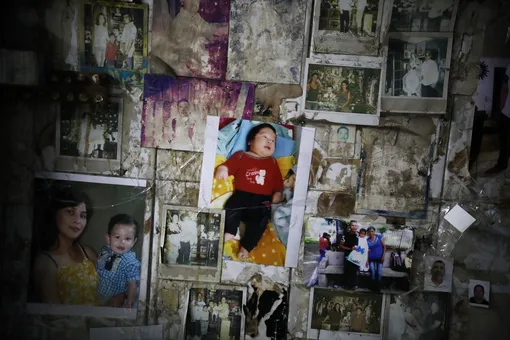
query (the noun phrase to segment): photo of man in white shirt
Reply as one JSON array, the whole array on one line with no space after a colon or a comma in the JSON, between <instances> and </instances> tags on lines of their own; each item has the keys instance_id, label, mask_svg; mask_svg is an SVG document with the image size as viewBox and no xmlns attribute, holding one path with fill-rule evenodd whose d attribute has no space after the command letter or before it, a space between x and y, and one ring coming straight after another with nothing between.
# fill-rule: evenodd
<instances>
[{"instance_id":1,"label":"photo of man in white shirt","mask_svg":"<svg viewBox=\"0 0 510 340\"><path fill-rule=\"evenodd\" d=\"M135 51L135 45L137 33L137 29L133 22L131 17L129 14L125 14L123 18L125 24L122 33L120 43L121 41L120 50L126 57L125 62L122 68L131 69L133 68L133 55Z\"/></svg>"},{"instance_id":2,"label":"photo of man in white shirt","mask_svg":"<svg viewBox=\"0 0 510 340\"><path fill-rule=\"evenodd\" d=\"M422 97L442 97L442 88L440 92L436 87L439 78L439 68L437 62L431 59L431 51L427 50L425 53L425 59L421 66L421 80L422 86L421 93Z\"/></svg>"}]
</instances>

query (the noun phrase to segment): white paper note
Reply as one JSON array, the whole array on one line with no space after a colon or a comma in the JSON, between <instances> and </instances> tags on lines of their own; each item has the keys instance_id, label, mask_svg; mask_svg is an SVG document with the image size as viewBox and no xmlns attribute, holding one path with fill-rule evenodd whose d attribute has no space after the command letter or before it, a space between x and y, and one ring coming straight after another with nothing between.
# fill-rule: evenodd
<instances>
[{"instance_id":1,"label":"white paper note","mask_svg":"<svg viewBox=\"0 0 510 340\"><path fill-rule=\"evenodd\" d=\"M462 233L477 220L463 209L463 208L457 205L452 209L445 215L445 219L451 224L458 230Z\"/></svg>"}]
</instances>

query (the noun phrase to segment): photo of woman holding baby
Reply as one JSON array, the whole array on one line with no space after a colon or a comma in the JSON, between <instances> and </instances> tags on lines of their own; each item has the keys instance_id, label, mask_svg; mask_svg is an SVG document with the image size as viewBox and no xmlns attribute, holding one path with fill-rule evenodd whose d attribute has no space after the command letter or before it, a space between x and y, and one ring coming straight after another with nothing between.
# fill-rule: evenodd
<instances>
[{"instance_id":1,"label":"photo of woman holding baby","mask_svg":"<svg viewBox=\"0 0 510 340\"><path fill-rule=\"evenodd\" d=\"M45 218L40 229L40 248L36 253L32 273L32 283L34 290L35 300L44 303L74 305L97 305L97 289L98 277L95 267L97 257L92 249L78 242L92 216L92 205L87 195L70 187L65 187L54 190L49 198L50 202L45 214Z\"/></svg>"}]
</instances>

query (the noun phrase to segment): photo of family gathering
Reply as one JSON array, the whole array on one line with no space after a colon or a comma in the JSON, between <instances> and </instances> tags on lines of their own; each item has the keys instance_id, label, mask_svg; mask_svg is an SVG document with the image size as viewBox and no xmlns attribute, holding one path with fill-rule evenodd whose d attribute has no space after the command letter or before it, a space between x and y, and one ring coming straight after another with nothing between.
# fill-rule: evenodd
<instances>
[{"instance_id":1,"label":"photo of family gathering","mask_svg":"<svg viewBox=\"0 0 510 340\"><path fill-rule=\"evenodd\" d=\"M310 313L309 330L321 330L368 334L380 334L383 308L383 295L344 293L328 289L313 288L311 298L309 313Z\"/></svg>"},{"instance_id":2,"label":"photo of family gathering","mask_svg":"<svg viewBox=\"0 0 510 340\"><path fill-rule=\"evenodd\" d=\"M105 2L84 3L83 26L83 55L82 66L97 68L103 68L107 67L120 69L133 70L146 67L147 62L146 31L146 13L144 5L126 4L120 4Z\"/></svg>"},{"instance_id":3,"label":"photo of family gathering","mask_svg":"<svg viewBox=\"0 0 510 340\"><path fill-rule=\"evenodd\" d=\"M168 206L164 209L165 223L165 235L163 239L163 252L162 263L172 265L183 265L213 267L217 267L219 258L220 240L223 219L221 213L215 213L196 211L189 208Z\"/></svg>"},{"instance_id":4,"label":"photo of family gathering","mask_svg":"<svg viewBox=\"0 0 510 340\"><path fill-rule=\"evenodd\" d=\"M449 39L445 37L407 36L396 36L390 36L389 42L386 75L385 96L394 97L400 96L421 98L444 98L446 89L445 84L448 65L448 60L447 56L449 43Z\"/></svg>"},{"instance_id":5,"label":"photo of family gathering","mask_svg":"<svg viewBox=\"0 0 510 340\"><path fill-rule=\"evenodd\" d=\"M120 160L120 154L121 136L120 132L122 122L123 104L122 99L110 97L108 103L98 111L92 112L92 108L88 105L74 102L62 101L57 131L59 132L57 138L58 152L58 156L81 157L112 160Z\"/></svg>"},{"instance_id":6,"label":"photo of family gathering","mask_svg":"<svg viewBox=\"0 0 510 340\"><path fill-rule=\"evenodd\" d=\"M387 339L396 340L443 340L447 339L447 335L445 331L448 305L448 295L436 293L414 292L408 295L391 296L388 316L391 321L387 330Z\"/></svg>"},{"instance_id":7,"label":"photo of family gathering","mask_svg":"<svg viewBox=\"0 0 510 340\"><path fill-rule=\"evenodd\" d=\"M307 286L329 287L360 291L370 291L388 293L401 293L410 290L410 273L414 243L414 233L412 229L402 228L387 224L378 224L363 226L356 221L352 220L348 222L340 219L318 218L308 218L305 227L305 248L303 276Z\"/></svg>"},{"instance_id":8,"label":"photo of family gathering","mask_svg":"<svg viewBox=\"0 0 510 340\"><path fill-rule=\"evenodd\" d=\"M370 114L376 114L378 105L379 91L380 70L368 68L335 66L330 65L308 64L308 77L306 88L305 110L339 112Z\"/></svg>"},{"instance_id":9,"label":"photo of family gathering","mask_svg":"<svg viewBox=\"0 0 510 340\"><path fill-rule=\"evenodd\" d=\"M344 34L349 33L361 36L375 36L378 8L380 0L322 0L320 3L319 30L331 31L334 30L339 31Z\"/></svg>"},{"instance_id":10,"label":"photo of family gathering","mask_svg":"<svg viewBox=\"0 0 510 340\"><path fill-rule=\"evenodd\" d=\"M217 289L197 288L191 288L189 291L189 300L185 328L185 340L238 340L244 338L244 324L244 318L242 310L244 292L240 290Z\"/></svg>"},{"instance_id":11,"label":"photo of family gathering","mask_svg":"<svg viewBox=\"0 0 510 340\"><path fill-rule=\"evenodd\" d=\"M140 224L143 220L145 205L144 187L91 183L82 180L91 181L93 176L81 176L80 181L66 181L37 178L35 184L34 235L32 245L31 289L28 302L43 304L137 308L141 270L140 254L142 247Z\"/></svg>"}]
</instances>

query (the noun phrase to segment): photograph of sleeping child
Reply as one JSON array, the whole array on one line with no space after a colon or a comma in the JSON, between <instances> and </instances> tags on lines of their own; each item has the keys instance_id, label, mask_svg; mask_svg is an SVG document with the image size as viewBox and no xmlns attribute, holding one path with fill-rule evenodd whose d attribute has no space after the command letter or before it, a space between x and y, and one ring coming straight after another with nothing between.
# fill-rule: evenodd
<instances>
[{"instance_id":1,"label":"photograph of sleeping child","mask_svg":"<svg viewBox=\"0 0 510 340\"><path fill-rule=\"evenodd\" d=\"M216 153L215 157L204 157L203 168L208 168L214 161L214 177L212 181L212 190L201 184L201 193L208 191L210 196L209 208L225 209L224 257L228 259L261 264L281 266L285 265L286 251L292 247L299 247L299 239L294 239L289 243L289 232L291 216L296 203L304 205L308 179L300 180L297 169L303 143L313 144L313 135L310 141L304 141L308 136L302 138L295 127L244 120L233 120L221 119L218 127ZM302 197L295 197L294 194L300 185L304 188ZM308 175L310 164L299 164L307 169Z\"/></svg>"},{"instance_id":2,"label":"photograph of sleeping child","mask_svg":"<svg viewBox=\"0 0 510 340\"><path fill-rule=\"evenodd\" d=\"M69 175L70 180L59 180L47 178L39 178L35 179L34 220L32 247L31 289L29 293L28 302L57 305L80 305L114 307L137 308L137 304L141 271L140 265L142 246L139 221L143 221L145 208L145 187L135 187L126 185L97 183L99 176Z\"/></svg>"},{"instance_id":3,"label":"photograph of sleeping child","mask_svg":"<svg viewBox=\"0 0 510 340\"><path fill-rule=\"evenodd\" d=\"M213 288L190 288L189 293L188 308L186 318L184 339L189 340L215 340L219 339L232 340L238 340L244 337L244 315L242 311L242 307L245 299L245 292L240 290Z\"/></svg>"}]
</instances>

